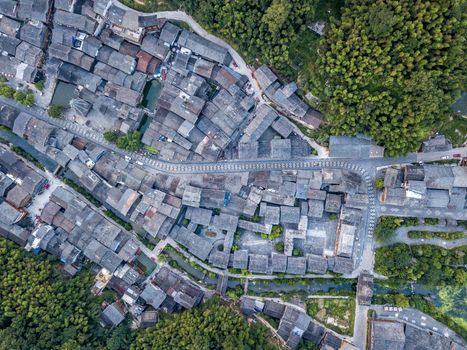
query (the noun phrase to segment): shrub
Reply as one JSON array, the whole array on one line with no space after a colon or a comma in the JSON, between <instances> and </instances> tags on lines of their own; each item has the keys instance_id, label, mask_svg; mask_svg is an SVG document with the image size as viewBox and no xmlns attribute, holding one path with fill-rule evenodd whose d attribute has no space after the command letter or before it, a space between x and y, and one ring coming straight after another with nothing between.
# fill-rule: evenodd
<instances>
[{"instance_id":1,"label":"shrub","mask_svg":"<svg viewBox=\"0 0 467 350\"><path fill-rule=\"evenodd\" d=\"M116 144L117 147L123 149L130 151L136 151L140 149L141 147L141 136L140 132L136 131L133 131L117 139Z\"/></svg>"},{"instance_id":2,"label":"shrub","mask_svg":"<svg viewBox=\"0 0 467 350\"><path fill-rule=\"evenodd\" d=\"M303 256L303 253L301 249L299 248L293 248L292 255L295 257L299 257Z\"/></svg>"},{"instance_id":3,"label":"shrub","mask_svg":"<svg viewBox=\"0 0 467 350\"><path fill-rule=\"evenodd\" d=\"M382 189L384 186L384 179L381 177L379 177L375 179L374 186L377 189Z\"/></svg>"},{"instance_id":4,"label":"shrub","mask_svg":"<svg viewBox=\"0 0 467 350\"><path fill-rule=\"evenodd\" d=\"M276 243L274 247L277 252L282 253L284 252L284 242L281 241L281 242Z\"/></svg>"},{"instance_id":5,"label":"shrub","mask_svg":"<svg viewBox=\"0 0 467 350\"><path fill-rule=\"evenodd\" d=\"M54 105L50 105L48 108L47 112L49 116L55 118L59 118L61 115L63 111L63 107L62 106Z\"/></svg>"},{"instance_id":6,"label":"shrub","mask_svg":"<svg viewBox=\"0 0 467 350\"><path fill-rule=\"evenodd\" d=\"M43 91L44 90L45 82L44 80L40 80L36 82L35 85L36 89L40 91Z\"/></svg>"},{"instance_id":7,"label":"shrub","mask_svg":"<svg viewBox=\"0 0 467 350\"><path fill-rule=\"evenodd\" d=\"M425 224L430 225L437 225L439 223L439 219L437 218L425 218L424 220Z\"/></svg>"},{"instance_id":8,"label":"shrub","mask_svg":"<svg viewBox=\"0 0 467 350\"><path fill-rule=\"evenodd\" d=\"M4 83L0 83L0 95L4 96L8 98L13 98L13 97L15 93L15 89L12 88Z\"/></svg>"},{"instance_id":9,"label":"shrub","mask_svg":"<svg viewBox=\"0 0 467 350\"><path fill-rule=\"evenodd\" d=\"M103 136L106 141L114 143L117 141L118 137L118 133L115 131L107 131L103 133Z\"/></svg>"}]
</instances>

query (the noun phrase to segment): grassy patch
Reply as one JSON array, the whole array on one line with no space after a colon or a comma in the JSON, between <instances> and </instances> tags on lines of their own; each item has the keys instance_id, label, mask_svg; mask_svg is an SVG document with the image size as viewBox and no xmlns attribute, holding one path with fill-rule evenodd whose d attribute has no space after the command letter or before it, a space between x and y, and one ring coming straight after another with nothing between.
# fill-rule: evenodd
<instances>
[{"instance_id":1,"label":"grassy patch","mask_svg":"<svg viewBox=\"0 0 467 350\"><path fill-rule=\"evenodd\" d=\"M152 146L148 145L144 145L144 149L150 152L150 153L154 153L157 154L161 152L156 148Z\"/></svg>"},{"instance_id":2,"label":"grassy patch","mask_svg":"<svg viewBox=\"0 0 467 350\"><path fill-rule=\"evenodd\" d=\"M355 315L355 299L310 299L306 301L307 307L307 312L311 317L315 318L329 328L341 334L348 335L352 335L353 331Z\"/></svg>"},{"instance_id":3,"label":"grassy patch","mask_svg":"<svg viewBox=\"0 0 467 350\"><path fill-rule=\"evenodd\" d=\"M191 261L188 259L182 254L177 251L177 250L170 246L166 246L163 251L163 253L167 255L169 259L174 261L174 259L170 257L170 256L169 252L176 255L188 264L190 265L197 270L210 277L211 278L215 278L217 277L216 273L207 270L201 266L196 263L195 261Z\"/></svg>"},{"instance_id":4,"label":"grassy patch","mask_svg":"<svg viewBox=\"0 0 467 350\"><path fill-rule=\"evenodd\" d=\"M414 239L420 239L418 238L429 239L438 238L446 240L454 240L462 238L465 236L465 233L461 231L451 232L443 232L423 231L409 231L408 233L408 237Z\"/></svg>"},{"instance_id":5,"label":"grassy patch","mask_svg":"<svg viewBox=\"0 0 467 350\"><path fill-rule=\"evenodd\" d=\"M273 328L277 330L279 327L279 320L278 320L267 315L263 313L259 313L260 316L270 324Z\"/></svg>"},{"instance_id":6,"label":"grassy patch","mask_svg":"<svg viewBox=\"0 0 467 350\"><path fill-rule=\"evenodd\" d=\"M291 68L297 71L295 77L300 85L306 87L306 83L312 78L311 74L311 68L315 64L318 54L318 50L321 37L310 29L308 28L301 33L298 39L291 46L290 50Z\"/></svg>"},{"instance_id":7,"label":"grassy patch","mask_svg":"<svg viewBox=\"0 0 467 350\"><path fill-rule=\"evenodd\" d=\"M317 129L313 129L291 118L289 118L289 122L290 121L297 126L300 131L306 136L314 140L319 144L322 146L326 147L329 145L329 141L330 133L328 129L329 129L326 125L322 125Z\"/></svg>"},{"instance_id":8,"label":"grassy patch","mask_svg":"<svg viewBox=\"0 0 467 350\"><path fill-rule=\"evenodd\" d=\"M116 214L109 210L105 210L104 213L105 215L121 226L125 229L125 230L130 231L133 229L132 225L119 217Z\"/></svg>"},{"instance_id":9,"label":"grassy patch","mask_svg":"<svg viewBox=\"0 0 467 350\"><path fill-rule=\"evenodd\" d=\"M454 147L458 147L462 145L467 139L467 119L463 118L459 115L452 112L448 117L443 120L438 127L438 132L446 136L446 138L450 140Z\"/></svg>"},{"instance_id":10,"label":"grassy patch","mask_svg":"<svg viewBox=\"0 0 467 350\"><path fill-rule=\"evenodd\" d=\"M67 185L82 195L90 202L97 207L101 207L101 202L97 199L90 193L86 190L71 180L67 178L62 178L62 181Z\"/></svg>"},{"instance_id":11,"label":"grassy patch","mask_svg":"<svg viewBox=\"0 0 467 350\"><path fill-rule=\"evenodd\" d=\"M430 225L437 225L439 223L439 219L437 218L425 218L424 220L425 224Z\"/></svg>"}]
</instances>

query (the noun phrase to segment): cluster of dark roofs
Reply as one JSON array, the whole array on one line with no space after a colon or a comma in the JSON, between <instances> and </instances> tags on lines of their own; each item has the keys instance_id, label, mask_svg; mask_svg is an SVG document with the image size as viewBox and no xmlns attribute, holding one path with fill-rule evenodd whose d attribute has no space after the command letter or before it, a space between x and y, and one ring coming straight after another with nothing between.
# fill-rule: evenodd
<instances>
[{"instance_id":1,"label":"cluster of dark roofs","mask_svg":"<svg viewBox=\"0 0 467 350\"><path fill-rule=\"evenodd\" d=\"M384 180L384 189L382 198L385 203L399 206L410 205L428 208L442 208L452 210L465 210L466 203L467 179L467 172L465 167L457 166L450 166L435 164L427 164L423 165L409 165L405 166L400 169L392 168L385 169Z\"/></svg>"},{"instance_id":2,"label":"cluster of dark roofs","mask_svg":"<svg viewBox=\"0 0 467 350\"><path fill-rule=\"evenodd\" d=\"M417 349L421 350L442 349L465 349L465 346L461 345L457 341L444 336L436 332L428 331L410 324L392 320L378 319L372 319L370 343L369 349L374 350L413 350Z\"/></svg>"},{"instance_id":3,"label":"cluster of dark roofs","mask_svg":"<svg viewBox=\"0 0 467 350\"><path fill-rule=\"evenodd\" d=\"M248 117L255 104L254 98L246 94L245 87L248 79L227 67L231 60L227 50L193 33L183 30L179 35L180 29L172 24L164 26L158 39L154 37L144 37L142 48L148 48L148 52L155 54L163 48L165 52L160 52L165 62L162 72L162 89L157 101L157 109L149 127L144 134L142 141L160 151L160 156L165 159L179 160L196 159L217 160L220 155L237 137L241 123ZM172 44L172 53L169 53L167 44Z\"/></svg>"},{"instance_id":4,"label":"cluster of dark roofs","mask_svg":"<svg viewBox=\"0 0 467 350\"><path fill-rule=\"evenodd\" d=\"M346 349L351 350L356 349L353 345L347 342L332 332L327 330L320 324L307 315L304 311L297 307L289 305L285 305L281 302L268 299L264 300L245 296L241 298L240 308L243 314L250 316L259 313L280 321L277 331L279 335L290 349L297 349L302 339L313 343L323 350L333 350Z\"/></svg>"},{"instance_id":5,"label":"cluster of dark roofs","mask_svg":"<svg viewBox=\"0 0 467 350\"><path fill-rule=\"evenodd\" d=\"M40 69L43 63L45 55L43 50L46 44L46 38L48 34L48 24L50 19L51 9L51 2L48 0L38 0L36 1L24 0L18 1L2 1L0 4L0 41L0 73L8 78L15 77L23 81L30 83L35 82L38 76L38 69Z\"/></svg>"},{"instance_id":6,"label":"cluster of dark roofs","mask_svg":"<svg viewBox=\"0 0 467 350\"><path fill-rule=\"evenodd\" d=\"M254 98L246 94L245 87L248 79L228 68L233 59L227 49L153 15L144 15L108 0L83 1L78 4L74 2L41 0L36 2L22 0L12 6L9 1L1 3L0 10L4 15L0 20L0 49L7 54L0 55L0 73L32 83L45 60L44 49L48 52L44 67L48 80L47 89L54 89L57 82L63 82L76 86L70 105L78 123L86 125L99 131L106 129L119 130L124 133L137 129L143 115L143 110L140 106L147 81L159 77L163 80L163 86L156 113L143 138L143 142L159 150L162 158L175 160L196 159L216 160L227 147L237 139L240 125L249 115L255 104ZM53 94L47 93L44 98L51 98ZM45 41L49 31L51 40Z\"/></svg>"},{"instance_id":7,"label":"cluster of dark roofs","mask_svg":"<svg viewBox=\"0 0 467 350\"><path fill-rule=\"evenodd\" d=\"M0 148L0 198L4 199L3 207L6 211L0 213L3 222L10 225L18 221L18 219L24 215L20 210L26 206L31 202L32 198L41 193L44 189L48 181L45 177L29 166L18 156L14 153L4 148ZM9 215L15 211L18 213Z\"/></svg>"},{"instance_id":8,"label":"cluster of dark roofs","mask_svg":"<svg viewBox=\"0 0 467 350\"><path fill-rule=\"evenodd\" d=\"M314 128L318 128L321 123L322 123L323 117L321 113L308 106L296 93L298 89L297 85L294 82L284 85L279 81L277 76L273 73L271 69L265 65L262 65L253 73L261 88L265 93L267 97L273 101L277 105L285 112L304 123Z\"/></svg>"},{"instance_id":9,"label":"cluster of dark roofs","mask_svg":"<svg viewBox=\"0 0 467 350\"><path fill-rule=\"evenodd\" d=\"M311 151L310 146L298 136L292 123L285 117L280 115L273 109L264 103L258 107L253 118L245 129L243 135L239 141L238 150L238 158L243 159L248 159L266 157L284 159L288 159L292 157L308 155Z\"/></svg>"}]
</instances>

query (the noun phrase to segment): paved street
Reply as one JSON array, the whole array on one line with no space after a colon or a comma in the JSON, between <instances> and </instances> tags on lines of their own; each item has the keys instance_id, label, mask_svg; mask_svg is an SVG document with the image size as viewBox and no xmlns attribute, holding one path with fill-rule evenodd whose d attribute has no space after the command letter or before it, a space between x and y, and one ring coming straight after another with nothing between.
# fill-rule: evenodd
<instances>
[{"instance_id":1,"label":"paved street","mask_svg":"<svg viewBox=\"0 0 467 350\"><path fill-rule=\"evenodd\" d=\"M354 325L354 330L352 339L352 343L359 349L366 349L366 345L367 323L367 314L370 307L363 305L359 305L356 302L356 309Z\"/></svg>"},{"instance_id":2,"label":"paved street","mask_svg":"<svg viewBox=\"0 0 467 350\"><path fill-rule=\"evenodd\" d=\"M385 305L371 305L371 309L375 310L379 318L391 320L398 320L424 330L437 333L452 339L461 344L466 342L461 338L458 335L443 324L435 320L431 317L415 309L407 308L399 309L401 308L391 307L391 310L385 310Z\"/></svg>"},{"instance_id":3,"label":"paved street","mask_svg":"<svg viewBox=\"0 0 467 350\"><path fill-rule=\"evenodd\" d=\"M438 209L434 208L421 208L419 207L415 208L403 206L404 207L384 204L378 206L378 215L381 216L415 217L422 218L431 217L435 217L443 219L448 219L467 220L467 211L463 210L451 210L443 208Z\"/></svg>"}]
</instances>

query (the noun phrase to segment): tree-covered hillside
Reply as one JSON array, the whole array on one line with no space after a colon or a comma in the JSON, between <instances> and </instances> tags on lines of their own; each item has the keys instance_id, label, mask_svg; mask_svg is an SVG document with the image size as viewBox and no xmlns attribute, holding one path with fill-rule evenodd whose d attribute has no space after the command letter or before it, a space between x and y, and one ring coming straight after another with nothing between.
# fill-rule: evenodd
<instances>
[{"instance_id":1,"label":"tree-covered hillside","mask_svg":"<svg viewBox=\"0 0 467 350\"><path fill-rule=\"evenodd\" d=\"M213 299L200 307L174 316L161 321L151 328L138 332L135 343L131 346L131 350L163 350L167 349L202 350L216 349L233 350L272 350L277 348L266 341L267 330L259 325L248 326L243 317L235 314L226 306L222 305L218 299Z\"/></svg>"},{"instance_id":2,"label":"tree-covered hillside","mask_svg":"<svg viewBox=\"0 0 467 350\"><path fill-rule=\"evenodd\" d=\"M88 290L91 280L89 275L81 275L69 281L59 277L51 262L42 257L35 257L27 253L8 240L0 239L0 349L26 349L30 346L36 349L57 349L67 342L83 344L90 340L92 328L95 326L94 321L98 314L98 305L92 302Z\"/></svg>"},{"instance_id":3,"label":"tree-covered hillside","mask_svg":"<svg viewBox=\"0 0 467 350\"><path fill-rule=\"evenodd\" d=\"M84 271L72 278L63 276L59 264L50 260L46 254L35 255L0 237L0 349L17 350L113 350L144 349L186 349L206 350L211 349L276 349L267 340L267 332L262 326L254 325L249 326L245 319L216 299L210 301L196 309L165 318L155 326L138 332L130 330L127 321L112 329L101 327L99 323L100 303L104 300L113 301L113 294L109 291L98 297L91 295L89 289L94 278L93 274Z\"/></svg>"},{"instance_id":4,"label":"tree-covered hillside","mask_svg":"<svg viewBox=\"0 0 467 350\"><path fill-rule=\"evenodd\" d=\"M299 33L306 30L306 26L313 13L312 0L238 0L228 1L210 0L186 0L182 2L207 29L224 38L244 54L250 63L264 62L278 69L286 70L290 60L289 53L290 47L297 39Z\"/></svg>"},{"instance_id":5,"label":"tree-covered hillside","mask_svg":"<svg viewBox=\"0 0 467 350\"><path fill-rule=\"evenodd\" d=\"M465 16L465 0L348 0L341 19L332 23L322 43L318 60L313 67L312 83L316 93L320 94L326 106L326 120L335 134L352 134L363 132L370 135L380 144L385 145L389 155L397 155L416 150L422 140L427 137L437 121L446 117L448 108L465 87L465 37L466 33Z\"/></svg>"}]
</instances>

